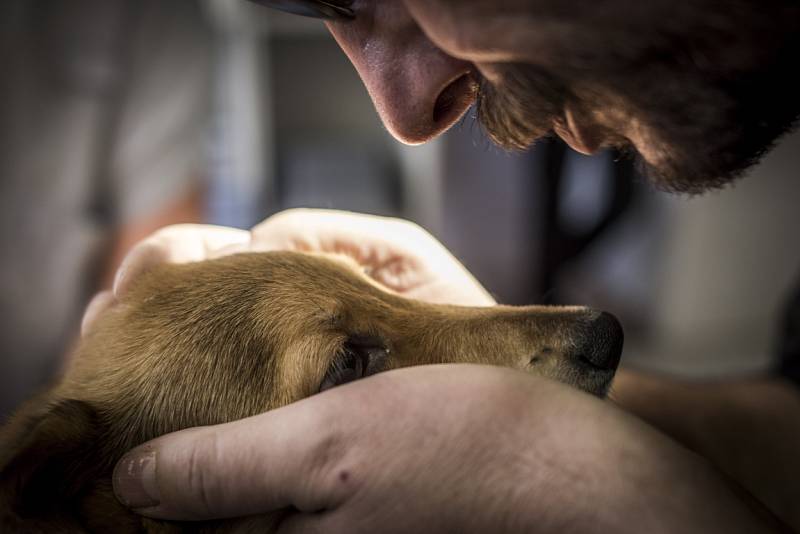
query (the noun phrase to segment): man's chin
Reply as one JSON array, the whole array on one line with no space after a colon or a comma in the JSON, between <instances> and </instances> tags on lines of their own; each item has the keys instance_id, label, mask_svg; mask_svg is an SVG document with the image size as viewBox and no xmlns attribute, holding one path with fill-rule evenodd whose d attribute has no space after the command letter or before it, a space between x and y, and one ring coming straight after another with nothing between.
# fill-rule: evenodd
<instances>
[{"instance_id":1,"label":"man's chin","mask_svg":"<svg viewBox=\"0 0 800 534\"><path fill-rule=\"evenodd\" d=\"M627 150L634 154L640 172L657 189L665 192L688 195L696 195L729 187L745 175L760 162L785 135L793 130L794 122L786 120L759 127L735 126L745 122L744 118L738 121L726 116L701 124L692 124L688 118L667 117L653 122L657 125L641 130L644 135ZM747 117L746 113L742 112L732 115Z\"/></svg>"},{"instance_id":2,"label":"man's chin","mask_svg":"<svg viewBox=\"0 0 800 534\"><path fill-rule=\"evenodd\" d=\"M747 166L743 165L736 170L713 169L698 162L674 160L658 164L651 164L637 152L635 156L637 169L657 190L667 193L694 196L713 191L724 189L732 184L743 175Z\"/></svg>"}]
</instances>

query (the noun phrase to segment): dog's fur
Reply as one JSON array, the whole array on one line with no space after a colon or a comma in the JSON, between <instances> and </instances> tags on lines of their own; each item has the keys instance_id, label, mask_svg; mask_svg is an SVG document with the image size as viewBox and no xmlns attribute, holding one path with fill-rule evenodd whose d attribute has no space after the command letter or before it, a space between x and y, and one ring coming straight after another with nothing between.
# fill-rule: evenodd
<instances>
[{"instance_id":1,"label":"dog's fur","mask_svg":"<svg viewBox=\"0 0 800 534\"><path fill-rule=\"evenodd\" d=\"M200 263L158 266L142 276L121 302L100 318L83 340L62 382L25 404L0 434L0 531L5 532L172 532L269 531L277 517L197 524L166 523L145 519L123 508L112 495L111 480L112 468L124 452L145 441L176 430L231 421L263 412L317 393L335 359L353 343L377 343L386 357L380 370L421 364L467 362L506 366L554 378L602 396L612 379L621 348L621 331L616 326L597 327L599 314L585 308L511 307L471 308L428 304L403 298L377 286L345 259L290 252L242 254ZM589 347L604 347L610 362L607 368L591 364L581 352Z\"/></svg>"}]
</instances>

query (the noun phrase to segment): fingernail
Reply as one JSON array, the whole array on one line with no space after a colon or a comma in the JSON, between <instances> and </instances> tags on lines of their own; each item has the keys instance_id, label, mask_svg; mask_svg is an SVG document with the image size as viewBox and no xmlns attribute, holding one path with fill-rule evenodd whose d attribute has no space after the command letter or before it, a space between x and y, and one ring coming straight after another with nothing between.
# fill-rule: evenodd
<instances>
[{"instance_id":1,"label":"fingernail","mask_svg":"<svg viewBox=\"0 0 800 534\"><path fill-rule=\"evenodd\" d=\"M160 503L160 497L156 481L156 451L144 449L128 453L117 463L113 475L113 488L118 500L130 508L137 509L153 507Z\"/></svg>"}]
</instances>

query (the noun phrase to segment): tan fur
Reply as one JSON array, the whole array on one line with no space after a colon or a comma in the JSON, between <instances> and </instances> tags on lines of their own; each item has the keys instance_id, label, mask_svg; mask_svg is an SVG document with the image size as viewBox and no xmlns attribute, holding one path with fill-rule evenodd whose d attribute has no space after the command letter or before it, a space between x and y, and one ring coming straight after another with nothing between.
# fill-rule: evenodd
<instances>
[{"instance_id":1,"label":"tan fur","mask_svg":"<svg viewBox=\"0 0 800 534\"><path fill-rule=\"evenodd\" d=\"M112 495L110 479L114 464L129 448L166 433L194 426L216 424L251 416L317 393L330 364L351 335L372 335L384 342L389 352L387 369L432 363L467 362L512 367L560 380L602 396L614 372L595 370L580 363L575 355L597 313L584 308L514 307L471 308L426 304L383 291L345 260L300 253L277 252L239 255L200 263L160 266L142 276L118 306L105 314L83 341L62 382L25 405L0 433L0 531L5 532L268 532L278 517L198 524L171 524L146 520L124 509Z\"/></svg>"}]
</instances>

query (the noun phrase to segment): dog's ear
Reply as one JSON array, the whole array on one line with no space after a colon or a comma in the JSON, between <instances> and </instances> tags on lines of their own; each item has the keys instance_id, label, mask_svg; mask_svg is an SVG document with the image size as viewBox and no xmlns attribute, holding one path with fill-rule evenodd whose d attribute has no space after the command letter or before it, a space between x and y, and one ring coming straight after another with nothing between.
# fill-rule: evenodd
<instances>
[{"instance_id":1,"label":"dog's ear","mask_svg":"<svg viewBox=\"0 0 800 534\"><path fill-rule=\"evenodd\" d=\"M0 531L5 532L86 532L81 526L81 501L97 479L109 467L102 457L99 442L101 429L96 412L87 403L71 400L62 400L32 412L21 412L4 430L0 454Z\"/></svg>"}]
</instances>

